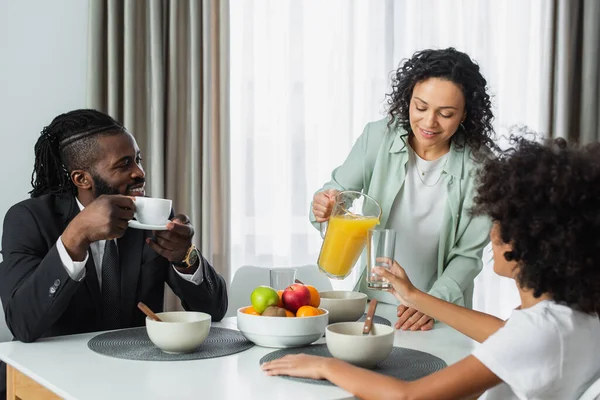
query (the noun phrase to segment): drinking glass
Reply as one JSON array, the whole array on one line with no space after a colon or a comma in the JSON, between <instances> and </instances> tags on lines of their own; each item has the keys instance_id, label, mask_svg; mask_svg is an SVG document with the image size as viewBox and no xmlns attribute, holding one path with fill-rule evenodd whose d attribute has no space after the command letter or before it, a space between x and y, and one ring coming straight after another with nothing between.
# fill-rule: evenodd
<instances>
[{"instance_id":1,"label":"drinking glass","mask_svg":"<svg viewBox=\"0 0 600 400\"><path fill-rule=\"evenodd\" d=\"M394 259L394 255L396 238L396 232L392 229L378 229L376 230L370 230L367 234L367 272L366 277L367 283L367 287L374 289L389 289L392 285L382 277L373 271L373 267L378 266L389 269L393 263ZM384 262L377 262L378 257L388 259Z\"/></svg>"},{"instance_id":2,"label":"drinking glass","mask_svg":"<svg viewBox=\"0 0 600 400\"><path fill-rule=\"evenodd\" d=\"M283 290L287 287L295 282L297 269L292 268L270 268L270 285L273 289L278 290Z\"/></svg>"}]
</instances>

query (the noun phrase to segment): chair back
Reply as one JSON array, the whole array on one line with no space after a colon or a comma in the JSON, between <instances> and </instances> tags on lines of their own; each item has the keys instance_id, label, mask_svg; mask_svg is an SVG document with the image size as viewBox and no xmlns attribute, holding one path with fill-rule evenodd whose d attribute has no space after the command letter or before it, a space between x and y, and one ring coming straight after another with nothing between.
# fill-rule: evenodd
<instances>
[{"instance_id":1,"label":"chair back","mask_svg":"<svg viewBox=\"0 0 600 400\"><path fill-rule=\"evenodd\" d=\"M600 378L598 378L595 382L590 385L586 390L579 398L578 400L595 400L600 399Z\"/></svg>"}]
</instances>

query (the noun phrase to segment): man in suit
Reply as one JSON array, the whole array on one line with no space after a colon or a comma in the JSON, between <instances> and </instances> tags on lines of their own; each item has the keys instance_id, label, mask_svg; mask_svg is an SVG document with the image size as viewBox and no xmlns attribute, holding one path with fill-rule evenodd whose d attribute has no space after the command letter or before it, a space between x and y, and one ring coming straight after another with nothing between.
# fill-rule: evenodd
<instances>
[{"instance_id":1,"label":"man in suit","mask_svg":"<svg viewBox=\"0 0 600 400\"><path fill-rule=\"evenodd\" d=\"M0 293L9 329L17 340L31 342L43 337L131 327L143 325L145 316L136 307L141 300L157 313L163 309L164 282L168 284L180 299L185 309L209 313L215 321L222 319L227 309L226 283L192 244L194 230L186 215L172 216L165 231L150 231L128 228L128 221L134 217L137 196L144 196L145 174L141 164L141 155L134 137L119 123L107 115L94 110L76 110L58 116L43 131L35 146L35 165L32 181L31 198L13 206L5 216L2 243L3 260L0 264Z\"/></svg>"}]
</instances>

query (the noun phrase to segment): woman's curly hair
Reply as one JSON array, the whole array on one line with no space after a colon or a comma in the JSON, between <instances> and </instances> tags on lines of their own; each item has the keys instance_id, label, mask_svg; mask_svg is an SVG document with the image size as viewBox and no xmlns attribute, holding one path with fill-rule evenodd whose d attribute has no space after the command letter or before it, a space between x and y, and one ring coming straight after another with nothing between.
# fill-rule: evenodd
<instances>
[{"instance_id":1,"label":"woman's curly hair","mask_svg":"<svg viewBox=\"0 0 600 400\"><path fill-rule=\"evenodd\" d=\"M453 82L461 89L465 99L466 117L462 134L464 141L473 151L476 156L481 151L485 153L488 149L496 149L494 142L493 116L491 100L487 92L487 82L480 72L479 66L466 54L451 48L440 50L429 49L417 52L410 59L406 60L392 75L392 92L388 94L389 118L389 126L397 122L406 132L411 133L409 115L410 103L414 87L418 83L431 78L440 78ZM457 134L452 138L457 146L462 146L462 142L457 141Z\"/></svg>"},{"instance_id":2,"label":"woman's curly hair","mask_svg":"<svg viewBox=\"0 0 600 400\"><path fill-rule=\"evenodd\" d=\"M498 223L500 237L504 243L510 243L513 250L504 254L505 260L518 262L519 272L516 278L521 287L532 289L536 298L547 292L553 299L585 312L592 313L600 311L600 144L580 148L569 147L564 139L558 139L547 144L543 144L523 138L511 137L512 148L504 152L497 158L489 159L480 172L478 189L473 210L474 214L485 214Z\"/></svg>"}]
</instances>

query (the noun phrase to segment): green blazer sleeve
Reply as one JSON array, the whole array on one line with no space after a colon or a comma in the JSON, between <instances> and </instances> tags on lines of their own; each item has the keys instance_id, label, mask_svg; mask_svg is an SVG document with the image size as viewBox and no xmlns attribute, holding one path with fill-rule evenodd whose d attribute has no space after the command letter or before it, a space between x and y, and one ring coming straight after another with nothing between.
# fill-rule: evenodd
<instances>
[{"instance_id":1,"label":"green blazer sleeve","mask_svg":"<svg viewBox=\"0 0 600 400\"><path fill-rule=\"evenodd\" d=\"M328 189L361 191L368 187L378 150L381 143L382 135L385 131L380 129L372 129L373 122L366 125L362 133L354 144L349 154L343 164L334 169L331 175L331 179L320 188L315 194ZM311 201L309 212L310 223L319 230L319 224L315 219L312 209L312 203Z\"/></svg>"},{"instance_id":2,"label":"green blazer sleeve","mask_svg":"<svg viewBox=\"0 0 600 400\"><path fill-rule=\"evenodd\" d=\"M445 269L440 278L439 277L430 290L429 294L452 303L470 307L471 299L465 300L464 295L473 284L475 278L480 272L482 268L482 254L484 247L489 243L489 235L490 225L489 220L484 217L475 217L471 221L462 236L454 247L450 251Z\"/></svg>"}]
</instances>

